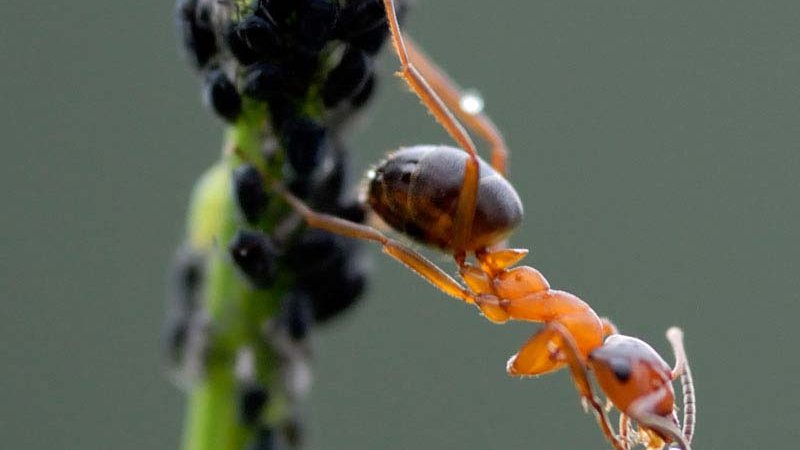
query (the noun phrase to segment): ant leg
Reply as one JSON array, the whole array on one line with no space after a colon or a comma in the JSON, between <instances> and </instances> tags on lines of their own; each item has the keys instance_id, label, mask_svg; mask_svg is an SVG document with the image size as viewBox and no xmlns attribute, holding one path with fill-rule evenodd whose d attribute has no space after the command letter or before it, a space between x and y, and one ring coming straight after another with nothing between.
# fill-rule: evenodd
<instances>
[{"instance_id":1,"label":"ant leg","mask_svg":"<svg viewBox=\"0 0 800 450\"><path fill-rule=\"evenodd\" d=\"M547 331L560 338L561 343L558 347L565 356L570 368L576 388L581 396L582 400L588 403L594 411L599 425L606 437L616 450L627 450L627 445L618 438L614 433L612 429L607 416L605 410L593 394L590 382L588 376L588 370L579 351L575 341L569 332L566 327L557 322L549 322L543 331Z\"/></svg>"},{"instance_id":2,"label":"ant leg","mask_svg":"<svg viewBox=\"0 0 800 450\"><path fill-rule=\"evenodd\" d=\"M419 253L388 237L371 227L353 222L334 216L314 211L303 202L278 184L274 184L273 189L285 198L291 207L301 215L310 227L321 229L332 233L349 237L376 242L382 245L383 251L403 264L449 296L459 299L467 303L475 303L475 297L471 292L463 287L453 278Z\"/></svg>"},{"instance_id":3,"label":"ant leg","mask_svg":"<svg viewBox=\"0 0 800 450\"><path fill-rule=\"evenodd\" d=\"M689 441L675 423L664 417L653 412L657 406L664 398L668 394L668 390L663 387L631 403L626 413L642 427L655 431L664 436L668 436L684 450L691 450Z\"/></svg>"},{"instance_id":4,"label":"ant leg","mask_svg":"<svg viewBox=\"0 0 800 450\"><path fill-rule=\"evenodd\" d=\"M491 146L491 166L505 177L507 168L506 164L509 152L502 135L489 116L480 111L476 112L468 111L462 108L461 104L464 94L455 82L422 51L418 44L406 36L405 43L411 62L450 109L455 112L456 116L472 130L479 135Z\"/></svg>"},{"instance_id":5,"label":"ant leg","mask_svg":"<svg viewBox=\"0 0 800 450\"><path fill-rule=\"evenodd\" d=\"M555 345L553 332L548 330L555 327L565 330L583 362L590 352L602 344L602 329L597 318L592 315L573 311L569 312L560 312L557 303L570 297L558 298L559 291L550 291L550 293L538 294L540 304L529 303L524 317L510 307L514 300L508 301L507 310L511 319L520 320L545 321L549 324L525 343L515 355L510 358L507 364L507 370L511 375L526 376L539 376L562 368L565 364L560 345ZM530 300L532 295L525 299Z\"/></svg>"},{"instance_id":6,"label":"ant leg","mask_svg":"<svg viewBox=\"0 0 800 450\"><path fill-rule=\"evenodd\" d=\"M538 376L553 372L564 367L566 363L560 359L560 353L553 341L557 337L553 331L546 327L533 335L522 347L519 351L508 360L506 367L508 374L512 376Z\"/></svg>"},{"instance_id":7,"label":"ant leg","mask_svg":"<svg viewBox=\"0 0 800 450\"><path fill-rule=\"evenodd\" d=\"M405 42L401 33L395 7L395 0L383 0L392 37L392 41L401 63L401 70L399 74L448 133L469 156L465 164L464 178L459 196L454 223L454 232L453 247L457 249L464 248L470 236L477 202L479 175L479 161L475 145L468 133L428 83L416 67L410 60Z\"/></svg>"},{"instance_id":8,"label":"ant leg","mask_svg":"<svg viewBox=\"0 0 800 450\"><path fill-rule=\"evenodd\" d=\"M682 432L685 437L687 442L691 443L693 437L696 420L696 407L693 380L691 370L689 366L683 342L683 332L680 328L672 327L667 332L667 337L673 349L675 355L676 361L675 367L672 372L672 380L680 377L683 394L683 404L684 412Z\"/></svg>"},{"instance_id":9,"label":"ant leg","mask_svg":"<svg viewBox=\"0 0 800 450\"><path fill-rule=\"evenodd\" d=\"M621 413L619 417L619 434L620 440L628 446L631 444L630 435L630 421L629 417L625 414Z\"/></svg>"}]
</instances>

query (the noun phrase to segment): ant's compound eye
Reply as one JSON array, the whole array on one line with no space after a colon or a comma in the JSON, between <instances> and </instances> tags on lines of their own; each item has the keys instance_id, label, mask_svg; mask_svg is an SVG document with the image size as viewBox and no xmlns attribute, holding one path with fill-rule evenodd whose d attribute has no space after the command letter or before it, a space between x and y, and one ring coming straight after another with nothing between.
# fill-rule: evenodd
<instances>
[{"instance_id":1,"label":"ant's compound eye","mask_svg":"<svg viewBox=\"0 0 800 450\"><path fill-rule=\"evenodd\" d=\"M324 83L322 90L323 101L326 107L334 107L342 101L355 95L361 92L370 75L371 69L370 65L370 60L364 52L350 46L343 55L339 63L330 73Z\"/></svg>"},{"instance_id":2,"label":"ant's compound eye","mask_svg":"<svg viewBox=\"0 0 800 450\"><path fill-rule=\"evenodd\" d=\"M234 237L229 247L230 253L234 261L241 271L245 274L255 287L263 289L270 287L273 283L276 272L275 260L277 252L269 236L259 232L243 230L239 230Z\"/></svg>"},{"instance_id":3,"label":"ant's compound eye","mask_svg":"<svg viewBox=\"0 0 800 450\"><path fill-rule=\"evenodd\" d=\"M240 389L238 402L239 404L239 416L241 423L247 426L251 426L258 422L264 407L267 403L269 399L267 388L257 383L249 383Z\"/></svg>"},{"instance_id":4,"label":"ant's compound eye","mask_svg":"<svg viewBox=\"0 0 800 450\"><path fill-rule=\"evenodd\" d=\"M252 224L256 224L266 208L268 202L268 198L261 175L257 169L251 164L245 164L233 170L233 180L235 196L240 209L248 223Z\"/></svg>"},{"instance_id":5,"label":"ant's compound eye","mask_svg":"<svg viewBox=\"0 0 800 450\"><path fill-rule=\"evenodd\" d=\"M182 37L185 50L193 65L197 68L201 68L207 65L210 60L217 54L217 48L216 39L210 21L210 14L205 7L202 11L198 11L197 0L182 0L177 3L176 12L177 26Z\"/></svg>"},{"instance_id":6,"label":"ant's compound eye","mask_svg":"<svg viewBox=\"0 0 800 450\"><path fill-rule=\"evenodd\" d=\"M630 364L628 361L620 359L612 359L609 363L610 368L615 377L621 382L623 383L627 382L630 378L632 373L632 369Z\"/></svg>"},{"instance_id":7,"label":"ant's compound eye","mask_svg":"<svg viewBox=\"0 0 800 450\"><path fill-rule=\"evenodd\" d=\"M285 72L282 67L271 63L262 63L250 68L249 68L244 77L244 93L250 97L257 100L266 101L280 94L286 89L287 81Z\"/></svg>"},{"instance_id":8,"label":"ant's compound eye","mask_svg":"<svg viewBox=\"0 0 800 450\"><path fill-rule=\"evenodd\" d=\"M298 6L298 17L297 38L298 42L304 49L310 53L316 54L320 52L331 37L336 26L339 14L339 10L338 3L325 0L301 0Z\"/></svg>"},{"instance_id":9,"label":"ant's compound eye","mask_svg":"<svg viewBox=\"0 0 800 450\"><path fill-rule=\"evenodd\" d=\"M329 143L326 129L318 123L308 118L287 119L283 130L285 150L289 164L296 174L302 177L308 176L318 167L328 151Z\"/></svg>"},{"instance_id":10,"label":"ant's compound eye","mask_svg":"<svg viewBox=\"0 0 800 450\"><path fill-rule=\"evenodd\" d=\"M204 98L205 102L215 113L229 122L233 122L240 115L242 107L241 98L233 83L222 70L216 69L211 71L206 79Z\"/></svg>"}]
</instances>

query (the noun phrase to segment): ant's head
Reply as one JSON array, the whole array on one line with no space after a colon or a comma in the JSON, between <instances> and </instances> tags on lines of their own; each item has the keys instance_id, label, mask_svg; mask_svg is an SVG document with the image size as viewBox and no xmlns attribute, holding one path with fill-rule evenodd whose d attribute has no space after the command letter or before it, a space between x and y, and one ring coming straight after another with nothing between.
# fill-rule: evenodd
<instances>
[{"instance_id":1,"label":"ant's head","mask_svg":"<svg viewBox=\"0 0 800 450\"><path fill-rule=\"evenodd\" d=\"M648 412L664 417L672 417L674 402L674 394L671 384L671 369L661 357L650 345L636 338L617 334L607 338L603 345L590 353L589 363L603 391L620 411L626 412L632 403L660 389L666 389L666 394Z\"/></svg>"}]
</instances>

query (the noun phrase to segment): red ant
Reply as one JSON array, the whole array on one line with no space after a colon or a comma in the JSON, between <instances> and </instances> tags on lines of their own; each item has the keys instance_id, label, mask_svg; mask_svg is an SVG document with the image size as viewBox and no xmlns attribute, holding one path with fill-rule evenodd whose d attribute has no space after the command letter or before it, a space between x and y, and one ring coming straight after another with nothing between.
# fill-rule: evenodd
<instances>
[{"instance_id":1,"label":"red ant","mask_svg":"<svg viewBox=\"0 0 800 450\"><path fill-rule=\"evenodd\" d=\"M389 254L445 293L477 307L491 321L500 323L514 319L545 324L508 362L507 371L512 376L538 376L568 366L584 405L593 409L604 434L617 450L626 450L639 441L654 450L672 442L687 450L693 437L695 405L692 380L679 328L671 328L667 334L677 361L672 369L646 342L620 334L609 320L599 317L589 305L573 294L552 289L540 271L528 266L511 267L527 255L527 250L504 248L503 242L522 218L522 204L513 187L504 179L507 151L501 135L488 117L480 113L472 114L458 107L461 94L455 84L401 33L393 0L383 0L393 42L402 66L399 74L460 147L420 146L402 148L393 153L371 173L367 199L370 206L389 226L423 243L452 253L465 287L418 252L370 227L314 211L279 185L274 186L310 226L349 237L377 242ZM620 412L619 437L612 429L604 407L594 395L588 373L593 373L601 390ZM492 145L491 167L478 157L475 144L451 110ZM672 382L680 377L683 388L685 409L682 430L678 427ZM639 435L630 437L630 419L639 424ZM476 266L465 261L469 253L475 256Z\"/></svg>"}]
</instances>

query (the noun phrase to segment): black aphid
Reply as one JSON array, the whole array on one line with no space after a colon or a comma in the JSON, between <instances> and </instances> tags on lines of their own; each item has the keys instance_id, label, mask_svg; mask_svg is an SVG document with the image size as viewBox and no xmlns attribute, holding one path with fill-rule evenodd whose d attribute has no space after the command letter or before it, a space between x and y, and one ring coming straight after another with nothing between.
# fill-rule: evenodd
<instances>
[{"instance_id":1,"label":"black aphid","mask_svg":"<svg viewBox=\"0 0 800 450\"><path fill-rule=\"evenodd\" d=\"M299 0L298 8L297 41L301 48L310 53L319 53L333 36L339 14L339 7L337 2L332 2L328 0Z\"/></svg>"},{"instance_id":2,"label":"black aphid","mask_svg":"<svg viewBox=\"0 0 800 450\"><path fill-rule=\"evenodd\" d=\"M290 337L297 341L303 340L307 335L313 322L314 314L312 308L311 300L307 292L301 289L292 289L282 300L282 304L281 319Z\"/></svg>"},{"instance_id":3,"label":"black aphid","mask_svg":"<svg viewBox=\"0 0 800 450\"><path fill-rule=\"evenodd\" d=\"M277 447L276 439L274 431L270 428L265 426L261 426L257 429L254 438L247 447L247 450L275 450Z\"/></svg>"},{"instance_id":4,"label":"black aphid","mask_svg":"<svg viewBox=\"0 0 800 450\"><path fill-rule=\"evenodd\" d=\"M247 426L251 426L257 423L261 416L264 408L269 399L269 394L265 386L257 383L248 383L240 388L238 401L239 405L238 410L241 423Z\"/></svg>"},{"instance_id":5,"label":"black aphid","mask_svg":"<svg viewBox=\"0 0 800 450\"><path fill-rule=\"evenodd\" d=\"M266 19L256 16L249 16L241 22L231 27L226 37L231 51L240 63L248 65L258 61L272 59L279 56L282 46L281 37L276 26Z\"/></svg>"},{"instance_id":6,"label":"black aphid","mask_svg":"<svg viewBox=\"0 0 800 450\"><path fill-rule=\"evenodd\" d=\"M257 100L265 101L280 95L285 91L287 84L287 76L283 68L277 64L269 63L261 63L248 69L244 78L244 94Z\"/></svg>"},{"instance_id":7,"label":"black aphid","mask_svg":"<svg viewBox=\"0 0 800 450\"><path fill-rule=\"evenodd\" d=\"M179 0L176 6L176 16L177 26L181 35L184 48L192 64L197 68L205 67L216 54L218 50L215 36L210 19L210 12L204 7L198 9L198 0Z\"/></svg>"},{"instance_id":8,"label":"black aphid","mask_svg":"<svg viewBox=\"0 0 800 450\"><path fill-rule=\"evenodd\" d=\"M372 96L375 91L375 87L377 83L374 73L371 73L369 77L366 81L361 89L350 101L351 105L355 108L359 108L363 106L370 100Z\"/></svg>"},{"instance_id":9,"label":"black aphid","mask_svg":"<svg viewBox=\"0 0 800 450\"><path fill-rule=\"evenodd\" d=\"M268 196L265 189L264 181L258 169L250 164L243 164L235 169L232 176L235 196L240 209L247 222L254 225L257 223L267 207L268 200Z\"/></svg>"},{"instance_id":10,"label":"black aphid","mask_svg":"<svg viewBox=\"0 0 800 450\"><path fill-rule=\"evenodd\" d=\"M204 97L206 104L218 115L227 121L232 122L236 120L240 114L242 109L242 100L234 84L221 69L215 69L210 72L206 78Z\"/></svg>"},{"instance_id":11,"label":"black aphid","mask_svg":"<svg viewBox=\"0 0 800 450\"><path fill-rule=\"evenodd\" d=\"M296 174L301 177L309 175L313 170L319 166L328 150L329 146L327 130L317 122L309 118L302 117L288 119L283 126L285 148L289 164Z\"/></svg>"},{"instance_id":12,"label":"black aphid","mask_svg":"<svg viewBox=\"0 0 800 450\"><path fill-rule=\"evenodd\" d=\"M332 69L329 74L323 85L322 92L323 103L328 107L334 107L342 101L346 99L354 96L362 90L371 74L371 59L362 51L353 47L349 47L344 53L337 66Z\"/></svg>"},{"instance_id":13,"label":"black aphid","mask_svg":"<svg viewBox=\"0 0 800 450\"><path fill-rule=\"evenodd\" d=\"M259 232L244 230L239 230L234 237L229 247L230 254L238 267L257 288L268 288L272 285L276 272L276 260L277 251L269 236Z\"/></svg>"}]
</instances>

